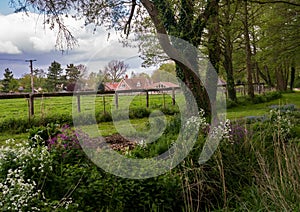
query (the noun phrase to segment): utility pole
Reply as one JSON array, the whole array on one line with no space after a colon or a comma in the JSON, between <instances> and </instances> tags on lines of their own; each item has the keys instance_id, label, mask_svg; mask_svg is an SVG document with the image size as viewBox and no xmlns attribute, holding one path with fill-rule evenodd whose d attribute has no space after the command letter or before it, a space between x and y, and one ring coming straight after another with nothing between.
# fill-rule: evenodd
<instances>
[{"instance_id":1,"label":"utility pole","mask_svg":"<svg viewBox=\"0 0 300 212\"><path fill-rule=\"evenodd\" d=\"M29 60L25 60L25 62L29 62L30 64L29 68L30 66L31 75L31 88L33 94L34 92L34 85L33 70L33 62L36 61L35 59L31 60L33 59Z\"/></svg>"},{"instance_id":2,"label":"utility pole","mask_svg":"<svg viewBox=\"0 0 300 212\"><path fill-rule=\"evenodd\" d=\"M31 77L31 89L32 91L30 95L29 96L29 120L34 114L34 87L33 72L33 61L37 61L35 59L31 60L33 59L29 60L25 60L25 62L29 62L30 64Z\"/></svg>"}]
</instances>

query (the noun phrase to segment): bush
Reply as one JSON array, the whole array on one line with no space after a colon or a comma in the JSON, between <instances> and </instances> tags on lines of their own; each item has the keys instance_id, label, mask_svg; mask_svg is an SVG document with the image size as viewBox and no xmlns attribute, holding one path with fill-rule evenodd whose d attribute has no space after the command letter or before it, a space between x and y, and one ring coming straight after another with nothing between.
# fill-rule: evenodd
<instances>
[{"instance_id":1,"label":"bush","mask_svg":"<svg viewBox=\"0 0 300 212\"><path fill-rule=\"evenodd\" d=\"M0 207L7 211L15 209L23 211L34 211L37 206L40 210L77 211L183 211L244 210L270 210L274 211L283 209L287 211L299 210L300 197L299 192L300 186L299 159L300 155L299 146L300 140L294 134L294 123L299 123L299 111L283 112L275 107L264 121L258 120L248 123L243 120L230 125L226 122L221 128L225 132L223 138L211 158L204 164L198 164L199 156L206 141L207 135L205 129L198 137L193 149L189 154L177 167L162 175L154 178L139 180L121 178L105 172L94 165L85 155L78 143L79 132L68 126L61 127L54 124L45 127L35 128L29 131L32 142L28 142L24 145L13 144L17 148L1 147L0 152ZM140 144L133 150L129 152L128 157L137 158L154 157L168 150L177 137L181 126L181 115L176 115L167 125L163 134L156 142L146 145ZM154 124L154 132L163 126L163 120L158 118ZM39 138L46 139L47 147L43 145Z\"/></svg>"},{"instance_id":2,"label":"bush","mask_svg":"<svg viewBox=\"0 0 300 212\"><path fill-rule=\"evenodd\" d=\"M233 108L239 105L247 105L263 103L278 99L282 97L282 95L280 92L274 91L276 92L267 92L263 94L259 95L255 95L253 99L247 96L242 96L237 98L237 102L232 101L229 99L226 100L226 104L227 108Z\"/></svg>"},{"instance_id":3,"label":"bush","mask_svg":"<svg viewBox=\"0 0 300 212\"><path fill-rule=\"evenodd\" d=\"M294 86L296 88L300 88L300 76L299 76L295 79Z\"/></svg>"},{"instance_id":4,"label":"bush","mask_svg":"<svg viewBox=\"0 0 300 212\"><path fill-rule=\"evenodd\" d=\"M274 91L276 92L268 92L264 94L266 98L267 101L270 101L278 99L282 97L282 93L280 92Z\"/></svg>"},{"instance_id":5,"label":"bush","mask_svg":"<svg viewBox=\"0 0 300 212\"><path fill-rule=\"evenodd\" d=\"M150 114L150 110L146 108L140 107L138 108L136 108L130 109L129 114L129 118L133 119L136 118L141 118L148 117Z\"/></svg>"},{"instance_id":6,"label":"bush","mask_svg":"<svg viewBox=\"0 0 300 212\"><path fill-rule=\"evenodd\" d=\"M0 123L0 132L10 132L18 134L19 133L24 133L33 127L47 126L49 123L60 124L64 124L73 125L73 119L71 115L52 114L51 116L43 117L44 118L34 117L29 120L28 118L13 118L7 119L1 122ZM81 117L82 120L86 120L84 119Z\"/></svg>"},{"instance_id":7,"label":"bush","mask_svg":"<svg viewBox=\"0 0 300 212\"><path fill-rule=\"evenodd\" d=\"M226 106L228 109L231 108L238 106L238 103L235 101L230 100L232 99L227 99L226 102Z\"/></svg>"},{"instance_id":8,"label":"bush","mask_svg":"<svg viewBox=\"0 0 300 212\"><path fill-rule=\"evenodd\" d=\"M110 113L106 112L101 113L97 114L96 118L97 122L97 123L102 122L110 122L112 121L112 117Z\"/></svg>"}]
</instances>

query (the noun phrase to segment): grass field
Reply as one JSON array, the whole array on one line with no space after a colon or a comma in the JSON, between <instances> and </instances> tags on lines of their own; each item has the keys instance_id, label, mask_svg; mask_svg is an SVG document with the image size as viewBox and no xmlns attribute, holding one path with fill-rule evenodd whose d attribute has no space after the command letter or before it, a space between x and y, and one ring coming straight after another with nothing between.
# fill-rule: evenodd
<instances>
[{"instance_id":1,"label":"grass field","mask_svg":"<svg viewBox=\"0 0 300 212\"><path fill-rule=\"evenodd\" d=\"M243 118L249 116L260 116L266 114L270 110L270 106L272 105L276 105L293 104L298 108L300 108L300 92L297 92L293 93L286 93L282 94L282 98L268 102L264 103L257 104L241 105L238 106L233 108L227 109L227 118L231 119L232 120Z\"/></svg>"},{"instance_id":2,"label":"grass field","mask_svg":"<svg viewBox=\"0 0 300 212\"><path fill-rule=\"evenodd\" d=\"M72 115L72 109L77 110L77 101L75 97L48 97L46 98L36 98L34 101L34 109L36 117L41 117L55 114L60 115ZM28 99L0 99L0 122L6 119L15 118L28 118ZM111 94L110 96L106 95L105 97L101 96L81 96L81 112L89 111L94 109L96 114L97 113L105 111L110 112L112 108L115 108L114 98ZM119 95L119 109L123 109L127 107L134 108L146 107L146 95L141 95L129 96ZM168 107L172 105L172 97L166 93L165 95L159 94L154 95L149 95L149 108L157 108ZM179 101L183 98L181 94L177 94L177 101Z\"/></svg>"},{"instance_id":3,"label":"grass field","mask_svg":"<svg viewBox=\"0 0 300 212\"><path fill-rule=\"evenodd\" d=\"M271 105L293 104L298 108L300 108L300 92L296 92L294 93L286 93L282 95L282 98L265 103L240 105L236 107L227 110L227 118L234 120L243 118L249 116L260 116L268 113ZM72 101L77 100L72 97L54 97L50 98L40 98L35 100L35 117L41 117L51 115L65 115L72 116L72 109L77 109L76 103L72 104ZM13 118L17 119L20 118L28 118L28 104L26 99L10 99L8 100L0 100L0 122ZM104 111L104 100L101 95L96 98L89 96L81 98L81 110L88 112L94 109L96 113ZM130 106L130 108L139 108L143 107L146 108L146 102L145 95L138 95L134 96L119 96L119 109L123 109ZM172 100L170 95L150 95L150 108L155 109L166 107L171 107ZM101 135L106 136L117 132L113 122L103 122L98 125ZM131 119L130 124L139 132L145 131L149 122L149 118L143 118L141 119ZM14 134L10 132L2 132L0 136L0 143L1 143L10 138L20 139L21 138L27 138L27 133L18 134ZM114 106L114 100L113 96L105 96L105 110L109 111L116 106ZM129 123L121 121L117 123L122 127L126 127ZM177 102L183 101L183 96L179 93L177 96Z\"/></svg>"}]
</instances>

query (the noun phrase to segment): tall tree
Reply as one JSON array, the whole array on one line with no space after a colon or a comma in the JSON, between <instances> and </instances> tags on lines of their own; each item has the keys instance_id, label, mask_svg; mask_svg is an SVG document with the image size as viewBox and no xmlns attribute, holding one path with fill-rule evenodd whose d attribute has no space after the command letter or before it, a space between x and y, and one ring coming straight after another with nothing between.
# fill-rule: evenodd
<instances>
[{"instance_id":1,"label":"tall tree","mask_svg":"<svg viewBox=\"0 0 300 212\"><path fill-rule=\"evenodd\" d=\"M229 0L224 0L224 5L221 9L221 13L220 17L221 27L220 31L221 33L221 53L223 58L222 63L226 73L227 84L226 86L228 94L229 99L233 101L237 101L235 86L234 74L233 59L234 44L234 40L237 35L239 31L239 27L236 20L237 12L240 7L240 6L239 2L233 2Z\"/></svg>"},{"instance_id":2,"label":"tall tree","mask_svg":"<svg viewBox=\"0 0 300 212\"><path fill-rule=\"evenodd\" d=\"M66 80L65 85L67 90L69 91L80 90L83 84L82 81L82 76L81 72L77 66L74 66L74 64L69 64L65 70L66 72ZM76 84L78 86L75 88Z\"/></svg>"},{"instance_id":3,"label":"tall tree","mask_svg":"<svg viewBox=\"0 0 300 212\"><path fill-rule=\"evenodd\" d=\"M126 65L124 61L116 60L111 60L104 69L104 73L107 77L109 79L114 82L120 81L122 78L123 77L124 77L129 66L127 63Z\"/></svg>"},{"instance_id":4,"label":"tall tree","mask_svg":"<svg viewBox=\"0 0 300 212\"><path fill-rule=\"evenodd\" d=\"M246 60L247 79L247 84L248 88L247 90L249 97L253 99L254 97L253 75L252 58L251 44L249 30L250 27L249 22L249 13L248 2L246 1L244 1L244 18L243 22L244 28L244 35Z\"/></svg>"},{"instance_id":5,"label":"tall tree","mask_svg":"<svg viewBox=\"0 0 300 212\"><path fill-rule=\"evenodd\" d=\"M299 15L300 11L300 7L296 7L293 5L278 3L276 4L268 4L264 6L264 14L262 18L263 23L260 29L262 36L258 44L260 51L258 51L258 56L273 78L276 79L276 86L278 90L287 90L288 82L290 80L290 87L294 87L291 83L294 81L296 69L300 65L299 61L300 57L300 48L299 44L300 40L299 28L300 22Z\"/></svg>"},{"instance_id":6,"label":"tall tree","mask_svg":"<svg viewBox=\"0 0 300 212\"><path fill-rule=\"evenodd\" d=\"M219 5L219 0L198 1L192 0L173 1L173 0L158 0L106 1L102 2L85 0L77 1L70 0L58 1L30 0L26 0L26 4L21 4L21 8L31 6L47 15L46 23L54 24L57 23L59 27L59 34L58 38L59 44L66 44L66 47L70 47L74 42L74 38L63 23L60 14L74 13L72 15L79 17L84 17L86 20L86 24L104 25L111 29L123 30L127 36L132 30L139 31L141 25L145 20L145 15L148 14L151 21L151 24L160 35L170 35L185 40L197 48L200 46L204 30L207 25L210 15L216 12L215 7ZM196 51L183 51L180 43L174 44L167 36L157 36L164 52L176 63L176 72L178 77L182 80L192 93L196 100L199 107L205 109L208 115L210 110L209 98L202 82L199 78L199 73L192 72L192 69L199 70L198 61L198 56ZM214 60L212 66L218 65ZM219 58L215 54L213 59ZM184 58L186 61L179 61ZM211 45L215 45L214 40ZM59 45L59 47L64 47L64 45ZM75 10L78 14L74 14ZM177 59L179 55L181 59Z\"/></svg>"},{"instance_id":7,"label":"tall tree","mask_svg":"<svg viewBox=\"0 0 300 212\"><path fill-rule=\"evenodd\" d=\"M176 70L176 68L174 63L165 63L160 66L159 69L155 70L152 74L151 77L154 82L166 81L169 82L178 83L178 82L175 76L176 76L175 68Z\"/></svg>"},{"instance_id":8,"label":"tall tree","mask_svg":"<svg viewBox=\"0 0 300 212\"><path fill-rule=\"evenodd\" d=\"M2 89L3 92L7 93L11 91L14 91L15 90L17 85L16 84L14 80L13 74L12 71L11 72L9 68L6 68L4 72L4 79L2 81L3 88Z\"/></svg>"},{"instance_id":9,"label":"tall tree","mask_svg":"<svg viewBox=\"0 0 300 212\"><path fill-rule=\"evenodd\" d=\"M61 64L55 61L54 60L51 64L51 66L49 66L47 76L47 87L48 91L58 91L62 89L62 84L64 79L63 78L65 77L62 76L63 70L61 67Z\"/></svg>"}]
</instances>

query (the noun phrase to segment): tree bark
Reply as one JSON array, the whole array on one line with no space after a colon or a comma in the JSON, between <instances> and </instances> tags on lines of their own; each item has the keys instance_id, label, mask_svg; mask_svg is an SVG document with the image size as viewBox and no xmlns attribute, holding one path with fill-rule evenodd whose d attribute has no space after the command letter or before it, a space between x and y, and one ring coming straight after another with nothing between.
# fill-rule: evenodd
<instances>
[{"instance_id":1,"label":"tree bark","mask_svg":"<svg viewBox=\"0 0 300 212\"><path fill-rule=\"evenodd\" d=\"M246 0L244 3L244 30L245 44L246 62L247 77L248 89L248 94L251 99L255 98L254 97L254 89L252 79L253 70L252 69L252 63L251 58L252 60L252 55L250 43L249 29L248 16L248 5Z\"/></svg>"},{"instance_id":2,"label":"tree bark","mask_svg":"<svg viewBox=\"0 0 300 212\"><path fill-rule=\"evenodd\" d=\"M226 72L227 79L227 83L226 87L228 94L229 99L236 102L237 100L233 72L233 58L232 60L233 48L231 35L230 22L230 14L231 8L230 6L231 4L230 0L226 0L226 8L224 12L225 14L224 32L224 54L223 52L224 58L223 65Z\"/></svg>"},{"instance_id":3,"label":"tree bark","mask_svg":"<svg viewBox=\"0 0 300 212\"><path fill-rule=\"evenodd\" d=\"M290 85L290 90L293 91L295 78L296 70L295 66L292 62L291 72Z\"/></svg>"},{"instance_id":4,"label":"tree bark","mask_svg":"<svg viewBox=\"0 0 300 212\"><path fill-rule=\"evenodd\" d=\"M148 12L158 34L158 39L161 46L164 51L176 64L176 73L178 78L182 80L187 87L191 92L193 96L196 100L198 107L205 110L207 116L211 116L211 108L208 93L205 88L200 78L200 74L196 72L199 70L197 58L198 54L194 50L188 51L183 52L181 48L175 44L171 42L168 36L168 32L164 24L164 20L162 18L163 14L159 10L154 3L148 0L141 0L141 2ZM208 11L212 10L211 2L212 1L208 1L209 6L205 9L203 17L200 18L195 21L197 26L191 28L191 23L184 24L180 25L178 34L180 38L192 44L197 48L200 44L200 40L207 18L210 14ZM193 20L185 19L183 18L182 22L186 22L187 20L191 21ZM190 5L185 5L189 9L193 7ZM218 0L213 0L213 2L218 2ZM187 107L189 107L189 102L187 102ZM190 98L186 96L188 100ZM202 21L200 24L200 20Z\"/></svg>"},{"instance_id":5,"label":"tree bark","mask_svg":"<svg viewBox=\"0 0 300 212\"><path fill-rule=\"evenodd\" d=\"M216 105L217 83L218 81L218 75L215 73L219 73L219 66L221 54L221 51L219 39L219 35L220 31L219 26L219 17L218 19L219 11L219 1L217 0L212 0L211 3L212 1L210 12L210 17L208 25L208 52L210 63L208 66L206 77L206 85L207 91L209 95L211 104L212 104L211 107L215 107Z\"/></svg>"},{"instance_id":6,"label":"tree bark","mask_svg":"<svg viewBox=\"0 0 300 212\"><path fill-rule=\"evenodd\" d=\"M285 89L285 83L284 74L282 68L283 68L281 64L280 66L278 66L275 70L277 85L277 90L280 91L284 91Z\"/></svg>"}]
</instances>

